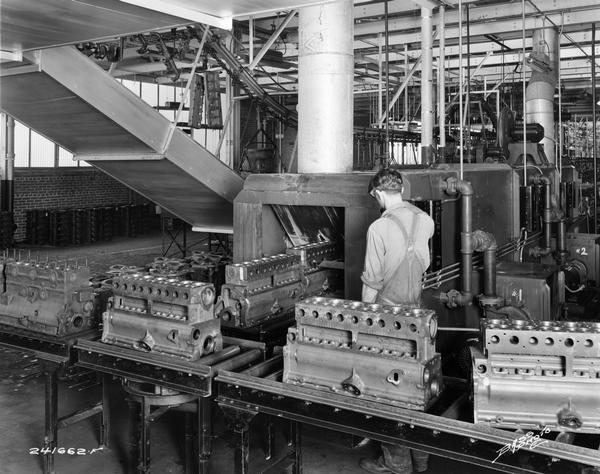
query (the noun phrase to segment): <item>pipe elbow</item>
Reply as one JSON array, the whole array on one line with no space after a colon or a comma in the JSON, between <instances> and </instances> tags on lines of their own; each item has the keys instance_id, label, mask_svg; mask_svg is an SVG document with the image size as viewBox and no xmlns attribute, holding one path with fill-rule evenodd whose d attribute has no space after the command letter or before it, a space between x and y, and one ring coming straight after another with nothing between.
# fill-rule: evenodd
<instances>
[{"instance_id":1,"label":"pipe elbow","mask_svg":"<svg viewBox=\"0 0 600 474\"><path fill-rule=\"evenodd\" d=\"M521 308L515 307L517 306L508 305L493 310L494 313L500 314L512 319L531 321L531 318L528 313Z\"/></svg>"},{"instance_id":2,"label":"pipe elbow","mask_svg":"<svg viewBox=\"0 0 600 474\"><path fill-rule=\"evenodd\" d=\"M492 233L486 232L482 230L475 230L471 236L473 244L473 251L482 252L488 250L497 250L498 246L495 237Z\"/></svg>"},{"instance_id":3,"label":"pipe elbow","mask_svg":"<svg viewBox=\"0 0 600 474\"><path fill-rule=\"evenodd\" d=\"M536 184L540 184L551 185L552 183L551 179L549 177L542 175L535 175L537 176L533 176L530 180L530 183Z\"/></svg>"},{"instance_id":4,"label":"pipe elbow","mask_svg":"<svg viewBox=\"0 0 600 474\"><path fill-rule=\"evenodd\" d=\"M462 180L458 180L456 187L457 191L461 193L464 196L472 196L474 193L472 185L469 181Z\"/></svg>"},{"instance_id":5,"label":"pipe elbow","mask_svg":"<svg viewBox=\"0 0 600 474\"><path fill-rule=\"evenodd\" d=\"M473 293L469 291L467 292L463 292L455 290L451 290L445 293L440 293L439 298L441 302L451 309L459 307L463 307L468 305L472 303L473 297Z\"/></svg>"},{"instance_id":6,"label":"pipe elbow","mask_svg":"<svg viewBox=\"0 0 600 474\"><path fill-rule=\"evenodd\" d=\"M472 186L469 181L461 180L455 177L451 177L443 181L441 185L442 190L448 194L453 195L460 192L463 196L471 196L474 194Z\"/></svg>"}]
</instances>

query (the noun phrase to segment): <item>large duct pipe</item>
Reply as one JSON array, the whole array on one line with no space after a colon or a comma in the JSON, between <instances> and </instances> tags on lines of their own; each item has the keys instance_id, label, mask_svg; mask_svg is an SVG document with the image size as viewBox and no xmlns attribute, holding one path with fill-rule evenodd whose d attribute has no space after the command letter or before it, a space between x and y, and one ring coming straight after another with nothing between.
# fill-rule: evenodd
<instances>
[{"instance_id":1,"label":"large duct pipe","mask_svg":"<svg viewBox=\"0 0 600 474\"><path fill-rule=\"evenodd\" d=\"M550 163L555 163L554 92L557 84L559 67L559 44L557 32L554 28L537 29L533 33L532 65L533 72L526 90L526 123L539 123L544 127L545 135L541 143ZM537 62L536 58L542 57L545 53L549 59L547 66L542 64L534 68Z\"/></svg>"},{"instance_id":2,"label":"large duct pipe","mask_svg":"<svg viewBox=\"0 0 600 474\"><path fill-rule=\"evenodd\" d=\"M432 35L432 9L423 7L421 10L421 38L422 68L421 79L421 120L422 124L421 141L421 162L424 164L430 164L433 160L433 120L434 122L432 67L433 62Z\"/></svg>"},{"instance_id":3,"label":"large duct pipe","mask_svg":"<svg viewBox=\"0 0 600 474\"><path fill-rule=\"evenodd\" d=\"M353 88L354 66L353 43L354 39L353 4L352 0L342 0L331 3L303 8L299 11L298 98L298 173L338 173L351 172L353 165Z\"/></svg>"}]
</instances>

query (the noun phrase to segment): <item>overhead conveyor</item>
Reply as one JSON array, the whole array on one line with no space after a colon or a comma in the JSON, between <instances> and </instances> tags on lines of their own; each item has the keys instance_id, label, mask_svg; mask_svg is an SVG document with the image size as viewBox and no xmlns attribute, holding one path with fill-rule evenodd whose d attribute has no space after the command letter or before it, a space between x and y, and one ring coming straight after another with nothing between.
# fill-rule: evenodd
<instances>
[{"instance_id":1,"label":"overhead conveyor","mask_svg":"<svg viewBox=\"0 0 600 474\"><path fill-rule=\"evenodd\" d=\"M243 179L206 149L179 129L173 129L171 122L118 82L108 73L73 47L67 46L25 53L24 57L32 64L15 67L4 67L0 73L2 83L0 98L2 110L73 153L77 159L84 160L156 203L173 215L192 225L212 229L230 228L232 224L232 202L242 187Z\"/></svg>"}]
</instances>

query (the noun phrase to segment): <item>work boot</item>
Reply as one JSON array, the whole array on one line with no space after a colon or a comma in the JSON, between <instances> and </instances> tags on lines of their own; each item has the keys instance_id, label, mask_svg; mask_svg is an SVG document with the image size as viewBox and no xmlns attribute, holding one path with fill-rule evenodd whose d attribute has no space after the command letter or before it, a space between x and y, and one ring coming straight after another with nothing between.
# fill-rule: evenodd
<instances>
[{"instance_id":1,"label":"work boot","mask_svg":"<svg viewBox=\"0 0 600 474\"><path fill-rule=\"evenodd\" d=\"M380 457L375 460L365 458L360 460L359 465L362 469L368 472L375 474L390 474L393 472L383 464L383 459L384 458Z\"/></svg>"},{"instance_id":2,"label":"work boot","mask_svg":"<svg viewBox=\"0 0 600 474\"><path fill-rule=\"evenodd\" d=\"M381 446L383 454L383 464L391 471L397 474L408 474L412 473L412 460L409 448L401 445L382 443Z\"/></svg>"},{"instance_id":3,"label":"work boot","mask_svg":"<svg viewBox=\"0 0 600 474\"><path fill-rule=\"evenodd\" d=\"M415 472L420 473L427 471L428 468L429 454L425 452L417 450L411 450L411 454L412 458L413 468Z\"/></svg>"},{"instance_id":4,"label":"work boot","mask_svg":"<svg viewBox=\"0 0 600 474\"><path fill-rule=\"evenodd\" d=\"M404 471L396 471L398 470L388 468L384 463L383 455L376 460L368 459L361 459L359 465L362 469L373 474L411 474L412 470Z\"/></svg>"}]
</instances>

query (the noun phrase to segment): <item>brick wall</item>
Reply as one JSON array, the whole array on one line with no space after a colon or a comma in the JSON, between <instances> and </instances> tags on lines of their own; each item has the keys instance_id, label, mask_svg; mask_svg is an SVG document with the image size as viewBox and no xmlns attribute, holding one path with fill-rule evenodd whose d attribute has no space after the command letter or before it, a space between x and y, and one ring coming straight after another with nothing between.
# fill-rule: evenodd
<instances>
[{"instance_id":1,"label":"brick wall","mask_svg":"<svg viewBox=\"0 0 600 474\"><path fill-rule=\"evenodd\" d=\"M14 199L15 222L17 226L15 241L20 242L26 238L26 210L33 209L79 208L134 203L143 203L148 201L141 196L107 175L93 168L23 168L15 170Z\"/></svg>"}]
</instances>

